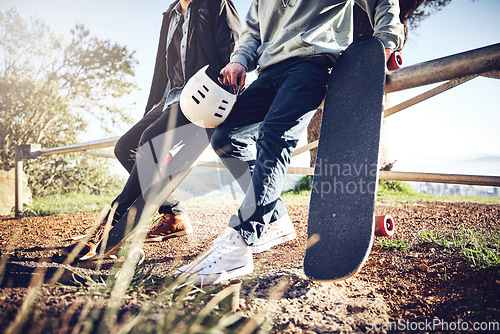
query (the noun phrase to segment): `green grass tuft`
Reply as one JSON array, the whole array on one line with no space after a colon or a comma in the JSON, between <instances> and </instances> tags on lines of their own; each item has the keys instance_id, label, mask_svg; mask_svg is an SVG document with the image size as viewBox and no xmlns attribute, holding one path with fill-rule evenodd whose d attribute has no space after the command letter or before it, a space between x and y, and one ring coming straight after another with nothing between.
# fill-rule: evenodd
<instances>
[{"instance_id":1,"label":"green grass tuft","mask_svg":"<svg viewBox=\"0 0 500 334\"><path fill-rule=\"evenodd\" d=\"M420 238L425 243L432 244L437 246L451 249L455 251L463 258L468 261L473 268L480 269L500 267L500 229L486 230L478 232L468 229L457 231L441 231L437 230L431 231L422 231Z\"/></svg>"},{"instance_id":2,"label":"green grass tuft","mask_svg":"<svg viewBox=\"0 0 500 334\"><path fill-rule=\"evenodd\" d=\"M110 207L111 202L116 198L116 194L108 195L96 195L80 193L68 193L70 194L58 195L50 195L42 197L34 197L32 205L24 208L23 212L23 216L44 216L62 214L72 214L90 212L97 212L106 207Z\"/></svg>"},{"instance_id":3,"label":"green grass tuft","mask_svg":"<svg viewBox=\"0 0 500 334\"><path fill-rule=\"evenodd\" d=\"M409 248L411 246L402 240L389 240L385 238L383 238L378 241L378 245L382 248L394 250L404 250Z\"/></svg>"},{"instance_id":4,"label":"green grass tuft","mask_svg":"<svg viewBox=\"0 0 500 334\"><path fill-rule=\"evenodd\" d=\"M377 204L392 204L396 203L411 204L422 202L446 202L451 203L462 202L479 203L500 204L500 197L476 197L454 196L438 196L420 193L413 188L409 183L400 181L390 181L380 180L377 192Z\"/></svg>"}]
</instances>

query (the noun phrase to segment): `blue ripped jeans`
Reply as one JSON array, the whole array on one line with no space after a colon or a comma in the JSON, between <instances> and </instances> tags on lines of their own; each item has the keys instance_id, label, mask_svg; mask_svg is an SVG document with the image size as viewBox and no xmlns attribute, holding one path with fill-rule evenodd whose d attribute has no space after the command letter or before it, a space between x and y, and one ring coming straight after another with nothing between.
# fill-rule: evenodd
<instances>
[{"instance_id":1,"label":"blue ripped jeans","mask_svg":"<svg viewBox=\"0 0 500 334\"><path fill-rule=\"evenodd\" d=\"M232 174L238 181L246 195L238 211L237 222L234 216L229 224L239 231L249 246L255 245L268 224L286 215L286 208L280 197L284 184L286 173L293 153L312 116L320 104L325 94L328 72L326 56L320 55L307 58L293 58L266 68L259 76L240 96L231 113L223 124L217 128L211 139L212 146Z\"/></svg>"}]
</instances>

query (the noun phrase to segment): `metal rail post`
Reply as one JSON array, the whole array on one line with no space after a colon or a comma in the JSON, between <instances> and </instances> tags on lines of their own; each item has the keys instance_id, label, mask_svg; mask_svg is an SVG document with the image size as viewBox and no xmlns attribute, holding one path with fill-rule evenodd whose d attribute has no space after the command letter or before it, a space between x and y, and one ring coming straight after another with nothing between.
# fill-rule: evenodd
<instances>
[{"instance_id":1,"label":"metal rail post","mask_svg":"<svg viewBox=\"0 0 500 334\"><path fill-rule=\"evenodd\" d=\"M23 191L21 181L21 174L23 169L22 152L22 148L17 145L15 153L15 208L14 206L15 214L15 218L19 218L20 214L23 210Z\"/></svg>"},{"instance_id":2,"label":"metal rail post","mask_svg":"<svg viewBox=\"0 0 500 334\"><path fill-rule=\"evenodd\" d=\"M42 149L40 144L32 144L20 145L16 147L15 158L15 216L16 218L20 217L23 209L22 196L22 185L21 183L22 179L23 159L34 159L43 156L47 156L55 154L62 154L74 152L83 152L93 154L92 152L86 152L87 150L105 148L114 146L120 137L114 137L112 138L104 139L95 141L52 148ZM104 155L100 154L99 156L111 157L109 155Z\"/></svg>"},{"instance_id":3,"label":"metal rail post","mask_svg":"<svg viewBox=\"0 0 500 334\"><path fill-rule=\"evenodd\" d=\"M41 146L40 144L26 144L24 145L20 145L16 147L15 156L15 206L14 208L15 218L19 218L23 210L23 192L22 181L23 163L23 159L30 159L38 157Z\"/></svg>"}]
</instances>

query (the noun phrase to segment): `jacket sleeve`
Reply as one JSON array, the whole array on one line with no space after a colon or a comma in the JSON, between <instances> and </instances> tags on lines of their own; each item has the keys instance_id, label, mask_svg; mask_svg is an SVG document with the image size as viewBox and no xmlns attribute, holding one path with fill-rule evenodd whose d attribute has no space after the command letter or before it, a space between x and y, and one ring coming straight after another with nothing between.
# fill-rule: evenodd
<instances>
[{"instance_id":1,"label":"jacket sleeve","mask_svg":"<svg viewBox=\"0 0 500 334\"><path fill-rule=\"evenodd\" d=\"M399 6L399 0L355 0L358 5L365 11L366 11L371 24L374 30L374 36L378 38L383 42L385 47L394 50L398 50L402 48L404 39L404 28L400 21L399 16L400 11Z\"/></svg>"},{"instance_id":2,"label":"jacket sleeve","mask_svg":"<svg viewBox=\"0 0 500 334\"><path fill-rule=\"evenodd\" d=\"M258 55L258 50L261 45L260 28L258 17L258 0L253 0L250 8L246 17L246 26L240 39L240 44L231 56L230 62L237 62L243 65L248 71L252 71L257 67Z\"/></svg>"},{"instance_id":3,"label":"jacket sleeve","mask_svg":"<svg viewBox=\"0 0 500 334\"><path fill-rule=\"evenodd\" d=\"M215 25L215 32L218 56L221 61L221 64L225 65L229 62L230 56L238 43L242 28L238 13L232 1L230 0L221 0L218 14Z\"/></svg>"},{"instance_id":4,"label":"jacket sleeve","mask_svg":"<svg viewBox=\"0 0 500 334\"><path fill-rule=\"evenodd\" d=\"M154 105L158 103L163 95L168 81L166 74L166 63L165 59L166 55L166 40L168 32L169 18L173 5L171 5L167 12L163 13L163 18L161 26L156 58L155 64L150 92L146 106L144 116L148 113Z\"/></svg>"}]
</instances>

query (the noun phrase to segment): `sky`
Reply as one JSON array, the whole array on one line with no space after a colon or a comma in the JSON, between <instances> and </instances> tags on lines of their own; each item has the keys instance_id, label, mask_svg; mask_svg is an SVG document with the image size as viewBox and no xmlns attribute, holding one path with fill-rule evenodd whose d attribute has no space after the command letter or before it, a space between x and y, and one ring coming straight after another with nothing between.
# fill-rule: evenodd
<instances>
[{"instance_id":1,"label":"sky","mask_svg":"<svg viewBox=\"0 0 500 334\"><path fill-rule=\"evenodd\" d=\"M445 172L500 175L500 105L498 95L500 91L500 79L477 78L449 91L390 117L387 121L390 159L397 160L394 170L409 171ZM136 81L141 90L133 93L128 100L137 103L132 116L138 121L143 114L150 86L163 11L167 9L170 1L150 0L146 1L118 0L0 0L0 12L15 8L23 18L35 16L44 20L54 32L68 37L70 29L77 23L82 23L93 35L119 43L134 51L139 63L136 68ZM452 0L451 4L422 22L419 27L410 31L408 40L402 52L404 65L410 65L493 44L500 43L500 0ZM498 158L486 167L468 163L463 169L457 168L457 163L444 163L478 156L492 156ZM391 105L436 86L432 86L395 93L391 100ZM242 20L246 14L251 0L234 0ZM88 132L82 141L103 139L99 132ZM117 130L116 135L124 133L125 127Z\"/></svg>"}]
</instances>

